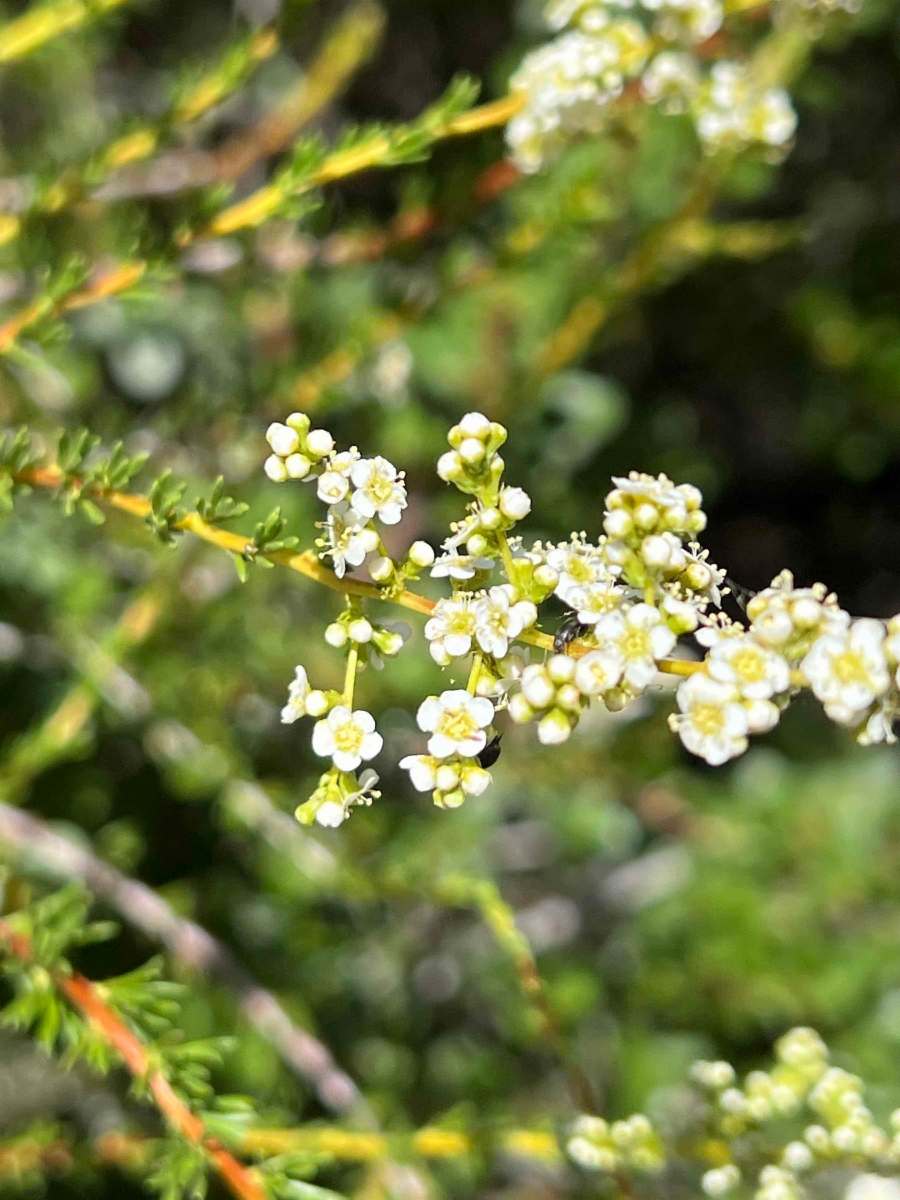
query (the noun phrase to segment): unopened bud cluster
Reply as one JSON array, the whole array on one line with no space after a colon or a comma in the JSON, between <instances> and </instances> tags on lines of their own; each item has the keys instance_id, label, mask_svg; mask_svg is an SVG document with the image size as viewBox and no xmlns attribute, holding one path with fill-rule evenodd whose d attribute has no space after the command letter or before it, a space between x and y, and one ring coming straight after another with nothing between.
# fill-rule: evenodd
<instances>
[{"instance_id":1,"label":"unopened bud cluster","mask_svg":"<svg viewBox=\"0 0 900 1200\"><path fill-rule=\"evenodd\" d=\"M799 1028L789 1031L776 1044L774 1065L768 1070L750 1071L741 1083L734 1068L725 1061L697 1061L690 1070L691 1080L701 1093L696 1104L687 1107L692 1128L685 1130L683 1095L678 1120L654 1126L641 1114L610 1124L595 1116L582 1116L572 1125L566 1147L568 1156L582 1169L613 1175L621 1190L623 1178L663 1172L689 1193L712 1197L751 1197L755 1200L798 1200L817 1195L843 1195L833 1190L835 1178L843 1179L848 1200L858 1195L893 1195L886 1181L900 1172L900 1110L890 1117L891 1132L879 1126L865 1102L862 1080L831 1063L827 1046L813 1029ZM670 1140L658 1130L670 1127L679 1131ZM692 1192L689 1185L692 1175L699 1186Z\"/></svg>"},{"instance_id":2,"label":"unopened bud cluster","mask_svg":"<svg viewBox=\"0 0 900 1200\"><path fill-rule=\"evenodd\" d=\"M533 724L540 742L548 747L566 742L592 704L617 713L658 681L661 671L682 676L669 724L690 752L717 766L746 751L750 737L770 731L797 692L809 688L832 720L855 731L860 743L894 742L893 724L900 714L900 614L887 622L851 619L822 584L798 588L787 570L747 603L745 624L722 612L726 576L697 541L707 525L701 493L695 486L636 472L614 479L593 541L583 530L558 543L525 543L515 528L532 510L527 492L504 481L506 429L479 413L468 413L450 431L437 473L466 497L465 510L436 554L428 543L416 540L397 561L387 554L376 523L397 524L408 501L403 476L383 457L363 458L356 449L337 450L326 431L309 431L307 419L296 414L269 429L268 441L287 478L316 479L318 495L329 506L319 555L340 580L348 569L366 566L378 597L431 611L423 629L433 661L451 673L451 686L421 702L416 719L428 745L401 760L416 790L430 793L438 807L454 808L486 789L499 748L502 713L518 725ZM398 655L410 633L408 627L377 622L357 597L348 597L345 609L325 628L325 642L346 657L343 688L313 689L299 666L282 717L287 724L307 715L315 720L312 749L332 765L302 817L330 823L372 797L373 780L360 787L355 772L383 748L373 717L353 704L357 672ZM422 570L447 582L448 594L433 602L400 594ZM555 638L539 630L542 605L551 600L569 611ZM703 659L672 661L679 639L692 635ZM300 454L308 468L287 465Z\"/></svg>"}]
</instances>

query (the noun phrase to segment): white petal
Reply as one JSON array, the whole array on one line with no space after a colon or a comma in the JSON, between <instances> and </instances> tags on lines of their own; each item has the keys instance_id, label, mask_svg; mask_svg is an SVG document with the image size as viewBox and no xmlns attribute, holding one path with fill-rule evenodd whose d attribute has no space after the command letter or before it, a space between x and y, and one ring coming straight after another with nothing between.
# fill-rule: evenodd
<instances>
[{"instance_id":1,"label":"white petal","mask_svg":"<svg viewBox=\"0 0 900 1200\"><path fill-rule=\"evenodd\" d=\"M417 712L417 723L419 728L427 733L435 730L443 712L443 704L436 696L430 696L421 703Z\"/></svg>"},{"instance_id":2,"label":"white petal","mask_svg":"<svg viewBox=\"0 0 900 1200\"><path fill-rule=\"evenodd\" d=\"M334 736L326 721L318 721L314 727L312 738L312 750L321 757L331 757L335 748L335 741Z\"/></svg>"},{"instance_id":3,"label":"white petal","mask_svg":"<svg viewBox=\"0 0 900 1200\"><path fill-rule=\"evenodd\" d=\"M366 761L371 759L380 753L383 746L383 736L376 732L366 733L363 739L360 749L361 758Z\"/></svg>"},{"instance_id":4,"label":"white petal","mask_svg":"<svg viewBox=\"0 0 900 1200\"><path fill-rule=\"evenodd\" d=\"M333 764L340 770L346 772L351 772L356 770L360 766L362 759L358 753L350 753L339 750L335 750L332 756Z\"/></svg>"},{"instance_id":5,"label":"white petal","mask_svg":"<svg viewBox=\"0 0 900 1200\"><path fill-rule=\"evenodd\" d=\"M485 697L473 697L469 699L467 707L472 716L481 727L485 727L490 724L494 717L494 707L492 702Z\"/></svg>"},{"instance_id":6,"label":"white petal","mask_svg":"<svg viewBox=\"0 0 900 1200\"><path fill-rule=\"evenodd\" d=\"M376 724L375 720L371 713L365 710L357 710L353 715L353 720L357 727L367 734L375 730Z\"/></svg>"},{"instance_id":7,"label":"white petal","mask_svg":"<svg viewBox=\"0 0 900 1200\"><path fill-rule=\"evenodd\" d=\"M458 743L457 747L459 755L469 758L474 758L483 750L487 742L487 736L484 731L479 731L478 733Z\"/></svg>"},{"instance_id":8,"label":"white petal","mask_svg":"<svg viewBox=\"0 0 900 1200\"><path fill-rule=\"evenodd\" d=\"M428 742L428 750L431 755L437 758L447 758L456 752L458 744L452 739L441 733L433 733Z\"/></svg>"}]
</instances>

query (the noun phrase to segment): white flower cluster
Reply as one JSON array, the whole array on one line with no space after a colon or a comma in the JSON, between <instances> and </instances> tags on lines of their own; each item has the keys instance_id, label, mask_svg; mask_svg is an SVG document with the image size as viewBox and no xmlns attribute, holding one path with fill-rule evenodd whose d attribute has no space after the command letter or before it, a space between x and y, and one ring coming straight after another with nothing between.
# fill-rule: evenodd
<instances>
[{"instance_id":1,"label":"white flower cluster","mask_svg":"<svg viewBox=\"0 0 900 1200\"><path fill-rule=\"evenodd\" d=\"M852 620L822 584L798 588L787 570L747 603L745 625L721 612L726 576L696 540L707 524L698 488L638 472L613 479L595 541L582 531L559 543L525 545L513 530L530 513L531 500L521 488L503 483L505 428L479 413L468 413L448 433L449 449L438 461L438 474L467 497L465 516L454 524L438 558L427 543L415 541L401 562L385 555L372 521L397 522L407 499L401 475L383 458L363 459L356 450L337 452L324 431L312 431L299 415L269 430L268 441L288 478L317 478L319 494L329 503L329 536L324 553L340 579L348 565L361 565L369 547L382 551L368 566L381 598L395 600L422 568L449 582L450 594L434 602L406 597L403 603L430 612L424 630L432 659L444 669L470 659L467 688L453 687L425 700L418 709L418 726L429 737L425 753L407 755L402 762L418 792L431 792L438 806L450 809L485 791L499 748L498 714L505 711L516 725L535 722L539 741L547 746L564 743L592 703L616 713L652 686L661 671L682 676L669 722L687 750L715 766L744 753L750 737L771 730L795 694L809 688L831 720L855 731L861 744L896 741L893 726L900 717L900 618ZM410 630L371 620L358 598L348 598L347 607L325 630L325 642L347 655L343 691L314 691L299 666L281 717L287 725L306 715L316 718L312 750L332 762L312 801L300 808L301 819L337 823L337 814L371 799L373 782L357 780L356 772L382 749L372 716L352 704L357 673L399 653ZM538 629L539 607L554 596L570 611L554 640ZM702 661L672 661L680 637L692 634L703 651ZM553 652L529 662L528 645ZM355 555L353 537L374 538ZM336 527L354 530L346 545Z\"/></svg>"},{"instance_id":2,"label":"white flower cluster","mask_svg":"<svg viewBox=\"0 0 900 1200\"><path fill-rule=\"evenodd\" d=\"M386 525L397 525L407 504L407 495L402 474L384 457L363 458L355 447L343 452L336 452L331 434L322 429L310 429L310 420L304 413L291 413L285 423L275 422L269 426L266 436L272 452L265 464L265 472L272 481L280 483L290 480L316 480L318 498L328 505L324 537L320 542L323 557L330 557L336 575L342 578L348 567L360 567L368 555L379 549L380 539L373 522L376 518Z\"/></svg>"},{"instance_id":3,"label":"white flower cluster","mask_svg":"<svg viewBox=\"0 0 900 1200\"><path fill-rule=\"evenodd\" d=\"M418 727L430 735L427 745L428 755L408 755L400 763L401 768L409 771L412 784L419 792L432 791L435 804L443 808L458 808L468 795L481 795L490 783L490 773L480 765L479 755L484 751L488 741L487 730L493 722L495 710L490 698L471 694L466 689L446 690L439 696L430 696L420 705L417 715Z\"/></svg>"},{"instance_id":4,"label":"white flower cluster","mask_svg":"<svg viewBox=\"0 0 900 1200\"><path fill-rule=\"evenodd\" d=\"M635 1114L629 1118L609 1123L600 1117L583 1115L574 1122L566 1147L569 1157L584 1169L611 1172L626 1170L656 1174L666 1165L662 1144L649 1119L644 1114Z\"/></svg>"},{"instance_id":5,"label":"white flower cluster","mask_svg":"<svg viewBox=\"0 0 900 1200\"><path fill-rule=\"evenodd\" d=\"M740 63L723 61L714 64L708 77L698 89L692 106L698 135L709 150L739 150L748 145L757 144L770 148L777 153L784 150L796 132L797 118L789 96L782 88L758 88L748 68Z\"/></svg>"},{"instance_id":6,"label":"white flower cluster","mask_svg":"<svg viewBox=\"0 0 900 1200\"><path fill-rule=\"evenodd\" d=\"M889 1118L893 1134L878 1126L865 1102L862 1080L829 1064L829 1049L812 1029L798 1028L788 1032L777 1042L773 1069L751 1071L740 1085L734 1068L727 1062L696 1062L690 1071L693 1082L703 1091L702 1104L684 1105L683 1093L671 1143L641 1114L610 1124L598 1117L582 1116L575 1121L565 1148L569 1157L583 1169L622 1177L671 1169L669 1177L687 1183L689 1171L700 1164L699 1190L707 1197L752 1196L754 1200L802 1200L803 1196L820 1194L815 1172L835 1166L857 1171L845 1193L845 1200L896 1200L900 1189L894 1177L900 1168L900 1109ZM770 1123L765 1140L757 1133ZM684 1125L696 1121L693 1131Z\"/></svg>"},{"instance_id":7,"label":"white flower cluster","mask_svg":"<svg viewBox=\"0 0 900 1200\"><path fill-rule=\"evenodd\" d=\"M318 718L313 730L312 745L314 754L331 760L333 767L322 776L312 798L297 809L297 817L304 825L316 821L322 825L333 827L341 824L355 805L367 805L380 794L375 789L379 778L373 770L366 770L357 778L355 773L364 761L369 761L382 751L383 739L376 731L374 718L365 710L353 711L343 703L338 693L311 689L305 667L297 666L289 690L288 701L281 713L282 723L292 724L304 715Z\"/></svg>"},{"instance_id":8,"label":"white flower cluster","mask_svg":"<svg viewBox=\"0 0 900 1200\"><path fill-rule=\"evenodd\" d=\"M668 718L687 748L716 766L744 752L748 736L773 728L791 697L801 686L808 686L834 722L855 730L860 744L895 743L893 725L900 716L900 615L886 623L872 619L852 620L823 585L795 589L790 572L784 572L748 603L749 628L722 620L708 623L696 636L708 649L702 671L691 675L677 690L679 712Z\"/></svg>"},{"instance_id":9,"label":"white flower cluster","mask_svg":"<svg viewBox=\"0 0 900 1200\"><path fill-rule=\"evenodd\" d=\"M507 126L507 138L514 163L527 174L538 171L575 137L600 133L608 126L614 101L621 97L630 81L638 81L639 96L668 114L691 113L701 143L710 151L765 147L771 153L784 153L796 130L796 116L788 95L782 88L757 86L745 64L718 60L707 68L692 48L714 36L725 17L720 0L554 0L546 7L547 22L557 37L528 54L510 80L511 91L524 99L523 108Z\"/></svg>"}]
</instances>

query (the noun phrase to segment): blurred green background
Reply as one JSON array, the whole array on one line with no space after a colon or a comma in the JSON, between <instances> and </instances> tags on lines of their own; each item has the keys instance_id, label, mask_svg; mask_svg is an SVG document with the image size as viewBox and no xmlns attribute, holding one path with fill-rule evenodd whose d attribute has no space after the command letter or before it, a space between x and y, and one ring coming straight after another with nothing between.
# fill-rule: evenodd
<instances>
[{"instance_id":1,"label":"blurred green background","mask_svg":"<svg viewBox=\"0 0 900 1200\"><path fill-rule=\"evenodd\" d=\"M382 674L364 674L357 693L385 733L381 799L336 831L298 830L299 856L247 826L245 789L260 788L286 814L309 795L319 771L304 726L282 727L277 716L296 662L334 687L342 667L320 636L339 599L288 572L255 570L242 586L227 555L192 540L164 549L137 523L115 514L100 532L31 495L0 526L0 797L54 823L212 931L338 1057L389 1128L417 1127L455 1110L457 1120L552 1127L572 1114L559 1066L538 1037L511 965L476 914L436 903L433 881L455 871L496 880L532 945L560 1024L608 1115L652 1108L698 1055L722 1056L749 1067L790 1024L813 1024L871 1084L877 1113L900 1104L900 758L892 748L864 751L803 701L740 762L715 771L688 760L664 724L671 697L655 693L622 719L587 718L564 750L541 749L528 729L507 733L493 788L458 812L437 812L391 764L418 747L414 708L441 681L420 632ZM596 534L611 474L659 470L703 488L712 558L753 589L787 565L802 583L823 579L855 615L889 616L900 608L900 30L894 2L870 0L857 20L824 33L793 92L801 121L795 150L780 167L749 159L735 166L714 210L758 233L726 253L675 253L648 286L619 304L585 351L548 376L537 353L577 301L682 204L699 156L686 123L651 116L617 136L573 148L553 169L484 200L484 175L504 154L499 131L437 147L429 162L330 187L317 211L170 261L131 297L94 306L28 338L0 373L0 423L47 430L84 424L190 479L190 498L220 474L257 519L279 503L306 547L319 517L310 489L269 485L261 472L266 424L298 406L364 453L384 453L407 472L411 503L394 550L416 537L439 541L461 505L432 470L451 422L474 407L509 426L507 477L533 495L532 535ZM278 0L141 0L6 67L0 82L0 181L54 180L134 121L158 114L183 65L210 62L241 32L273 15ZM315 118L329 137L346 121L413 118L464 70L498 96L523 51L542 38L537 4L491 0L389 0L383 37L348 89ZM0 298L15 313L43 265L161 248L198 200L163 194L29 215L20 237L0 249ZM121 1121L124 1087L55 1073L26 1042L0 1041L0 1132L14 1133L37 1115L64 1118L88 1138ZM295 1121L325 1116L314 1095L242 1021L228 993L189 975L188 1033L237 1035L218 1082ZM217 146L254 125L296 81L343 5L284 0L281 48L232 96L173 144ZM437 1168L429 1186L450 1195L551 1196L574 1186L558 1172L506 1166ZM28 735L83 678L101 697L83 731L61 756L28 757ZM156 625L111 668L97 652L126 605L145 589L160 602ZM127 970L158 948L127 926L115 941L82 955L90 974ZM50 1196L131 1194L119 1173L98 1168L43 1183ZM432 230L377 246L378 235L428 211ZM352 1187L352 1172L334 1169L333 1186ZM41 882L35 863L12 878ZM257 163L241 187L263 179Z\"/></svg>"}]
</instances>

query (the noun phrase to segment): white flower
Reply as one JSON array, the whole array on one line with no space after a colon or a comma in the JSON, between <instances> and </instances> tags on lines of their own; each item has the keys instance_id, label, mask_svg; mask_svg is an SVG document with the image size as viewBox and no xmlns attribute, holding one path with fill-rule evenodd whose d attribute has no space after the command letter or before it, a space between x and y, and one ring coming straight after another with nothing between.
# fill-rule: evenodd
<instances>
[{"instance_id":1,"label":"white flower","mask_svg":"<svg viewBox=\"0 0 900 1200\"><path fill-rule=\"evenodd\" d=\"M312 747L315 753L321 757L330 757L337 768L345 772L355 771L361 763L375 757L382 749L383 739L375 730L375 719L365 710L350 711L346 705L337 705L331 710L326 718L317 722L313 730Z\"/></svg>"},{"instance_id":2,"label":"white flower","mask_svg":"<svg viewBox=\"0 0 900 1200\"><path fill-rule=\"evenodd\" d=\"M728 684L717 682L703 672L696 672L679 685L677 699L680 712L669 717L669 724L679 735L682 742L689 751L705 759L710 765L717 766L743 753L747 749L748 716L738 697L736 690Z\"/></svg>"},{"instance_id":3,"label":"white flower","mask_svg":"<svg viewBox=\"0 0 900 1200\"><path fill-rule=\"evenodd\" d=\"M350 489L349 481L342 473L328 469L319 476L317 488L318 499L328 504L336 504L345 499Z\"/></svg>"},{"instance_id":4,"label":"white flower","mask_svg":"<svg viewBox=\"0 0 900 1200\"><path fill-rule=\"evenodd\" d=\"M432 578L442 578L447 577L458 580L466 580L472 578L478 570L491 569L492 561L486 558L476 557L471 555L449 552L435 560L430 572Z\"/></svg>"},{"instance_id":5,"label":"white flower","mask_svg":"<svg viewBox=\"0 0 900 1200\"><path fill-rule=\"evenodd\" d=\"M771 585L750 599L747 605L747 614L751 621L751 631L758 639L775 648L792 663L803 658L817 638L828 633L840 634L849 626L850 616L838 606L836 595L829 594L824 584L818 583L808 588L795 588L791 572L785 570L773 580Z\"/></svg>"},{"instance_id":6,"label":"white flower","mask_svg":"<svg viewBox=\"0 0 900 1200\"><path fill-rule=\"evenodd\" d=\"M596 624L594 632L599 648L608 652L621 663L624 680L633 688L640 691L650 685L656 674L656 663L671 653L676 643L675 634L665 625L658 609L646 603L639 603L629 608L605 614Z\"/></svg>"},{"instance_id":7,"label":"white flower","mask_svg":"<svg viewBox=\"0 0 900 1200\"><path fill-rule=\"evenodd\" d=\"M479 754L486 744L487 736L484 730L490 725L494 715L494 707L491 701L484 697L473 696L464 690L446 690L438 697L432 696L423 701L417 713L417 721L420 729L431 734L428 744L428 753L437 758L447 758L454 754L470 758Z\"/></svg>"},{"instance_id":8,"label":"white flower","mask_svg":"<svg viewBox=\"0 0 900 1200\"><path fill-rule=\"evenodd\" d=\"M788 665L782 657L748 634L717 639L710 650L707 658L706 669L710 677L720 682L731 684L743 698L750 700L766 700L775 695L787 691L790 685L790 674Z\"/></svg>"},{"instance_id":9,"label":"white flower","mask_svg":"<svg viewBox=\"0 0 900 1200\"><path fill-rule=\"evenodd\" d=\"M380 456L369 459L362 458L352 466L350 477L355 489L351 498L351 507L367 520L376 516L384 523L390 525L398 523L407 504L407 495L402 476L388 460Z\"/></svg>"},{"instance_id":10,"label":"white flower","mask_svg":"<svg viewBox=\"0 0 900 1200\"><path fill-rule=\"evenodd\" d=\"M378 537L374 530L368 528L366 520L351 510L349 503L345 501L330 507L326 523L323 556L331 557L334 571L338 578L343 578L348 566L355 568L363 563L367 554L377 549Z\"/></svg>"},{"instance_id":11,"label":"white flower","mask_svg":"<svg viewBox=\"0 0 900 1200\"><path fill-rule=\"evenodd\" d=\"M695 58L686 53L674 51L663 51L655 56L644 72L641 82L642 94L651 103L659 103L663 111L668 114L684 113L699 84L699 70Z\"/></svg>"},{"instance_id":12,"label":"white flower","mask_svg":"<svg viewBox=\"0 0 900 1200\"><path fill-rule=\"evenodd\" d=\"M592 696L601 695L617 685L622 677L622 663L619 656L594 649L580 659L575 667L574 682L581 695Z\"/></svg>"},{"instance_id":13,"label":"white flower","mask_svg":"<svg viewBox=\"0 0 900 1200\"><path fill-rule=\"evenodd\" d=\"M521 171L533 173L577 135L599 133L607 122L610 103L622 93L626 81L641 71L649 53L650 42L642 26L634 20L620 18L589 22L590 27L567 32L528 54L510 80L510 89L525 100L524 109L509 122L506 133L513 159Z\"/></svg>"},{"instance_id":14,"label":"white flower","mask_svg":"<svg viewBox=\"0 0 900 1200\"><path fill-rule=\"evenodd\" d=\"M288 701L281 711L281 723L292 724L301 717L307 715L306 701L311 691L306 670L301 664L295 668L295 676L289 685L289 696Z\"/></svg>"},{"instance_id":15,"label":"white flower","mask_svg":"<svg viewBox=\"0 0 900 1200\"><path fill-rule=\"evenodd\" d=\"M473 598L468 594L462 593L450 598L438 599L424 630L432 657L441 665L446 665L451 658L464 656L470 652L475 631L476 619Z\"/></svg>"},{"instance_id":16,"label":"white flower","mask_svg":"<svg viewBox=\"0 0 900 1200\"><path fill-rule=\"evenodd\" d=\"M822 702L829 717L839 723L852 726L860 722L866 709L889 689L890 677L884 646L887 634L882 623L872 619L860 619L852 623L846 631L827 634L817 639L801 664L801 668L817 698Z\"/></svg>"},{"instance_id":17,"label":"white flower","mask_svg":"<svg viewBox=\"0 0 900 1200\"><path fill-rule=\"evenodd\" d=\"M577 611L578 621L585 625L595 625L602 616L621 606L628 593L613 578L609 577L582 586L572 587L568 590L566 602Z\"/></svg>"},{"instance_id":18,"label":"white flower","mask_svg":"<svg viewBox=\"0 0 900 1200\"><path fill-rule=\"evenodd\" d=\"M601 547L590 544L584 539L584 535L573 534L570 540L553 547L546 554L546 564L556 571L559 577L554 593L565 603L575 608L577 599L584 589L596 584L608 585L614 577L605 560Z\"/></svg>"},{"instance_id":19,"label":"white flower","mask_svg":"<svg viewBox=\"0 0 900 1200\"><path fill-rule=\"evenodd\" d=\"M537 610L534 604L528 601L514 602L516 591L511 585L501 585L490 589L475 605L475 635L481 649L495 658L505 658L509 648L509 641L517 637L537 620Z\"/></svg>"},{"instance_id":20,"label":"white flower","mask_svg":"<svg viewBox=\"0 0 900 1200\"><path fill-rule=\"evenodd\" d=\"M701 140L711 149L740 149L755 142L777 148L789 142L796 130L797 118L788 94L781 88L759 89L745 63L719 61L712 67L708 83L698 96L695 105L696 128Z\"/></svg>"}]
</instances>

